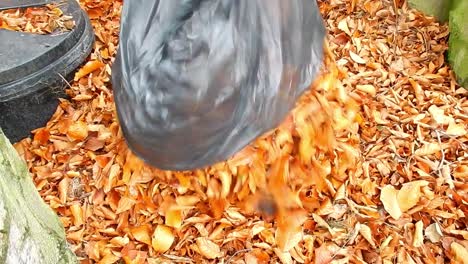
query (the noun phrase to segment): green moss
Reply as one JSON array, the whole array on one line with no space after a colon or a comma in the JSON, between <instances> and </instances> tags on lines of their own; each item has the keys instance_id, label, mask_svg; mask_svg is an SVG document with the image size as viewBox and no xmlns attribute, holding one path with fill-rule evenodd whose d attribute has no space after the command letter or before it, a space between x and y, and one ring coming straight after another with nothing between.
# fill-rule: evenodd
<instances>
[{"instance_id":1,"label":"green moss","mask_svg":"<svg viewBox=\"0 0 468 264\"><path fill-rule=\"evenodd\" d=\"M468 0L453 0L452 8L450 12L449 21L450 32L449 45L448 59L457 77L458 82L464 87L468 89L468 14Z\"/></svg>"},{"instance_id":2,"label":"green moss","mask_svg":"<svg viewBox=\"0 0 468 264\"><path fill-rule=\"evenodd\" d=\"M449 17L449 13L452 0L409 0L409 5L413 8L419 10L428 15L436 17L439 21L445 22L447 21Z\"/></svg>"}]
</instances>

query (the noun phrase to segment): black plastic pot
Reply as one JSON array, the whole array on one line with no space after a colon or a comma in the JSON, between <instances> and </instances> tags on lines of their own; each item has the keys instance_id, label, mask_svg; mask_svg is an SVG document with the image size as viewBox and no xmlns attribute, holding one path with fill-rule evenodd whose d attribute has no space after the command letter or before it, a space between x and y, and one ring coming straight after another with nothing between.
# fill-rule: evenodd
<instances>
[{"instance_id":1,"label":"black plastic pot","mask_svg":"<svg viewBox=\"0 0 468 264\"><path fill-rule=\"evenodd\" d=\"M65 97L64 89L77 67L81 65L90 53L94 42L94 33L88 17L76 0L59 1L59 6L65 15L72 16L76 26L71 31L57 34L42 35L18 32L0 29L0 126L10 141L16 142L30 135L30 131L45 125L56 110L59 102L58 98ZM36 6L55 2L47 1L1 0L0 5L0 10L22 7Z\"/></svg>"}]
</instances>

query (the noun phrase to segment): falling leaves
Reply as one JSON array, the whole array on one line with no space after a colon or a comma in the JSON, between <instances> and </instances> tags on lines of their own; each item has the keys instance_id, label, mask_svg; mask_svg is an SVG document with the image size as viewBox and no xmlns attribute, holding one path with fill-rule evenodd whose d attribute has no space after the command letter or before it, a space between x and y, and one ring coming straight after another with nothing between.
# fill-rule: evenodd
<instances>
[{"instance_id":1,"label":"falling leaves","mask_svg":"<svg viewBox=\"0 0 468 264\"><path fill-rule=\"evenodd\" d=\"M41 197L56 211L65 227L68 241L83 263L208 263L212 262L249 263L406 263L443 263L444 258L464 259L466 234L468 156L467 145L468 90L458 87L444 58L448 32L447 26L410 9L404 1L398 1L398 16L389 1L318 1L329 33L322 72L282 124L263 135L225 162L194 171L170 172L149 167L128 149L116 118L111 81L111 65L117 49L122 1L87 0L80 3L89 14L96 36L96 41L88 62L79 69L67 92L72 100L61 100L56 112L45 127L33 131L33 137L14 145L27 164Z\"/></svg>"}]
</instances>

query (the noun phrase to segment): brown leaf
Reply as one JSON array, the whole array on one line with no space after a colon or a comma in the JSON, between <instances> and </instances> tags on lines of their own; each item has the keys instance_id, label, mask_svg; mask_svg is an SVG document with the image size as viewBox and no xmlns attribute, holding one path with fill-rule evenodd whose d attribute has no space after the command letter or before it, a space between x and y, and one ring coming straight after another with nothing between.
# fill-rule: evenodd
<instances>
[{"instance_id":1,"label":"brown leaf","mask_svg":"<svg viewBox=\"0 0 468 264\"><path fill-rule=\"evenodd\" d=\"M349 54L352 60L357 63L360 64L366 64L366 60L365 60L355 53L351 51L349 51Z\"/></svg>"},{"instance_id":2,"label":"brown leaf","mask_svg":"<svg viewBox=\"0 0 468 264\"><path fill-rule=\"evenodd\" d=\"M328 248L326 243L323 243L321 246L315 249L315 258L314 263L319 264L329 264L333 259L333 252L329 249Z\"/></svg>"},{"instance_id":3,"label":"brown leaf","mask_svg":"<svg viewBox=\"0 0 468 264\"><path fill-rule=\"evenodd\" d=\"M196 244L200 252L200 254L209 259L213 259L217 258L221 256L221 252L219 246L208 239L204 237L200 237L196 239Z\"/></svg>"},{"instance_id":4,"label":"brown leaf","mask_svg":"<svg viewBox=\"0 0 468 264\"><path fill-rule=\"evenodd\" d=\"M77 203L75 203L70 206L70 207L73 217L73 222L74 226L80 226L84 224L84 219L82 207Z\"/></svg>"},{"instance_id":5,"label":"brown leaf","mask_svg":"<svg viewBox=\"0 0 468 264\"><path fill-rule=\"evenodd\" d=\"M136 203L136 201L135 200L124 196L120 199L117 207L116 214L119 214L126 211L131 209Z\"/></svg>"},{"instance_id":6,"label":"brown leaf","mask_svg":"<svg viewBox=\"0 0 468 264\"><path fill-rule=\"evenodd\" d=\"M77 122L71 124L68 129L67 134L68 138L72 140L73 141L83 141L88 135L88 129L87 124L81 121L77 121Z\"/></svg>"},{"instance_id":7,"label":"brown leaf","mask_svg":"<svg viewBox=\"0 0 468 264\"><path fill-rule=\"evenodd\" d=\"M59 196L60 200L62 204L65 204L67 200L68 190L68 189L70 185L70 179L67 177L61 180L58 186Z\"/></svg>"},{"instance_id":8,"label":"brown leaf","mask_svg":"<svg viewBox=\"0 0 468 264\"><path fill-rule=\"evenodd\" d=\"M49 129L45 128L41 128L35 132L34 138L33 140L38 143L42 145L48 144L47 143L50 137L50 134Z\"/></svg>"},{"instance_id":9,"label":"brown leaf","mask_svg":"<svg viewBox=\"0 0 468 264\"><path fill-rule=\"evenodd\" d=\"M438 153L440 153L441 148L439 144L434 142L435 143L427 143L425 144L420 148L415 151L415 155L420 156L426 156Z\"/></svg>"},{"instance_id":10,"label":"brown leaf","mask_svg":"<svg viewBox=\"0 0 468 264\"><path fill-rule=\"evenodd\" d=\"M95 137L92 137L88 138L84 146L84 148L92 151L96 151L103 148L105 146L105 142L104 141L99 139Z\"/></svg>"},{"instance_id":11,"label":"brown leaf","mask_svg":"<svg viewBox=\"0 0 468 264\"><path fill-rule=\"evenodd\" d=\"M368 241L370 245L374 248L376 247L375 242L374 242L371 229L366 225L364 224L360 224L359 229L359 233Z\"/></svg>"},{"instance_id":12,"label":"brown leaf","mask_svg":"<svg viewBox=\"0 0 468 264\"><path fill-rule=\"evenodd\" d=\"M104 256L98 263L99 264L111 264L115 263L120 259L119 257L115 255L110 252Z\"/></svg>"}]
</instances>

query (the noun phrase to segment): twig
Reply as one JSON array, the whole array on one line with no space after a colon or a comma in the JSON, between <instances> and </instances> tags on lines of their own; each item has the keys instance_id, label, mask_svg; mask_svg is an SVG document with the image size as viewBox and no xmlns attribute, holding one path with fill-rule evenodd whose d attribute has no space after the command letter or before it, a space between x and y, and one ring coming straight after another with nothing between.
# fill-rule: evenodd
<instances>
[{"instance_id":1,"label":"twig","mask_svg":"<svg viewBox=\"0 0 468 264\"><path fill-rule=\"evenodd\" d=\"M454 140L460 144L462 148L463 149L467 149L468 147L466 144L457 138L456 137L456 136L449 134L444 131L442 131L438 129L433 129L433 131L438 131L441 135Z\"/></svg>"},{"instance_id":2,"label":"twig","mask_svg":"<svg viewBox=\"0 0 468 264\"><path fill-rule=\"evenodd\" d=\"M424 45L424 50L425 48L424 52L426 52L430 51L430 47L425 35L419 28L415 27L414 27L416 30L417 31L420 33L423 39Z\"/></svg>"},{"instance_id":3,"label":"twig","mask_svg":"<svg viewBox=\"0 0 468 264\"><path fill-rule=\"evenodd\" d=\"M340 248L340 249L335 252L331 257L332 261L340 252L340 251L344 250L348 245L349 244L356 239L359 233L359 229L358 231L356 227L355 227L352 232L349 236L347 240L345 242Z\"/></svg>"},{"instance_id":4,"label":"twig","mask_svg":"<svg viewBox=\"0 0 468 264\"><path fill-rule=\"evenodd\" d=\"M72 88L72 86L71 85L62 74L58 73L57 73L68 86L71 90Z\"/></svg>"},{"instance_id":5,"label":"twig","mask_svg":"<svg viewBox=\"0 0 468 264\"><path fill-rule=\"evenodd\" d=\"M441 149L441 152L442 156L438 166L437 169L438 172L441 172L442 167L445 162L445 154L443 149L441 140L440 135L438 130L435 130L437 137L438 142Z\"/></svg>"},{"instance_id":6,"label":"twig","mask_svg":"<svg viewBox=\"0 0 468 264\"><path fill-rule=\"evenodd\" d=\"M243 249L241 250L236 251L232 256L228 257L230 258L226 261L226 264L229 264L233 259L233 258L239 254L249 252L253 249Z\"/></svg>"},{"instance_id":7,"label":"twig","mask_svg":"<svg viewBox=\"0 0 468 264\"><path fill-rule=\"evenodd\" d=\"M399 12L397 4L395 0L393 0L393 5L392 7L394 11L395 15L395 29L393 33L393 41L394 39L393 51L395 55L397 54L396 51L397 43L396 39L398 34L399 28Z\"/></svg>"}]
</instances>

